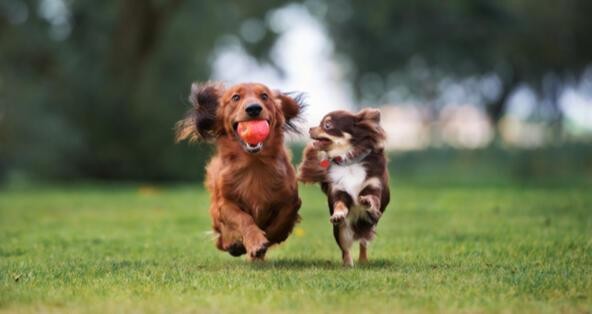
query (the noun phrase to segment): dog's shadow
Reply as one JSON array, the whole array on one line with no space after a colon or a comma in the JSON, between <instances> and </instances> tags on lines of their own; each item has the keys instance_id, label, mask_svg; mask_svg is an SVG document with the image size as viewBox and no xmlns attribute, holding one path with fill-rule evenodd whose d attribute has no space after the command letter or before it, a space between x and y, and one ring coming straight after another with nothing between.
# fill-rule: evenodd
<instances>
[{"instance_id":1,"label":"dog's shadow","mask_svg":"<svg viewBox=\"0 0 592 314\"><path fill-rule=\"evenodd\" d=\"M317 259L271 259L264 262L256 262L252 264L254 269L263 270L275 269L294 270L316 269L331 270L338 270L349 269L350 267L344 267L340 261L336 261ZM375 259L363 264L354 262L355 264L354 269L385 269L394 268L396 265L392 261L384 259Z\"/></svg>"}]
</instances>

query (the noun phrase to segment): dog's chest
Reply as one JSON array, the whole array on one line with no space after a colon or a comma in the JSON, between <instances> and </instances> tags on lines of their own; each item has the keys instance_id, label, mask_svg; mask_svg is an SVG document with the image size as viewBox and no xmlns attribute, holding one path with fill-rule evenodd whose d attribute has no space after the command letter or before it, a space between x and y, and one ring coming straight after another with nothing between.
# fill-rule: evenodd
<instances>
[{"instance_id":1,"label":"dog's chest","mask_svg":"<svg viewBox=\"0 0 592 314\"><path fill-rule=\"evenodd\" d=\"M351 196L354 201L356 201L365 181L367 173L364 167L360 163L348 165L332 165L329 171L329 177L331 181L333 190L339 190L347 192Z\"/></svg>"},{"instance_id":2,"label":"dog's chest","mask_svg":"<svg viewBox=\"0 0 592 314\"><path fill-rule=\"evenodd\" d=\"M233 178L230 190L234 191L236 199L246 206L251 213L256 216L260 216L271 215L270 206L286 201L287 187L285 183L287 179L285 173L278 171L270 171L267 169L244 171L241 175Z\"/></svg>"}]
</instances>

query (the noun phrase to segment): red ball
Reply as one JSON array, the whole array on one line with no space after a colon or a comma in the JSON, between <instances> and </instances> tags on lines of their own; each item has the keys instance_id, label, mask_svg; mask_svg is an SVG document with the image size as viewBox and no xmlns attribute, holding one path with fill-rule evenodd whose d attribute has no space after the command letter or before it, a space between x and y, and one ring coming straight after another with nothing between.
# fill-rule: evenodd
<instances>
[{"instance_id":1,"label":"red ball","mask_svg":"<svg viewBox=\"0 0 592 314\"><path fill-rule=\"evenodd\" d=\"M264 141L268 136L270 131L269 127L269 123L265 120L251 120L249 121L239 122L237 130L238 134L242 140L251 145L255 145Z\"/></svg>"}]
</instances>

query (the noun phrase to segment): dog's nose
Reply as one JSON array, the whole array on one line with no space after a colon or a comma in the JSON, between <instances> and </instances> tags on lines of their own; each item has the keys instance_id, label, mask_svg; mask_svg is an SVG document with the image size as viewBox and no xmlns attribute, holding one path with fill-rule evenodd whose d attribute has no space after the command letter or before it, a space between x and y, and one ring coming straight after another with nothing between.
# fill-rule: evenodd
<instances>
[{"instance_id":1,"label":"dog's nose","mask_svg":"<svg viewBox=\"0 0 592 314\"><path fill-rule=\"evenodd\" d=\"M262 107L258 104L254 103L256 104L251 104L247 106L245 110L250 117L257 117L260 113L262 111Z\"/></svg>"}]
</instances>

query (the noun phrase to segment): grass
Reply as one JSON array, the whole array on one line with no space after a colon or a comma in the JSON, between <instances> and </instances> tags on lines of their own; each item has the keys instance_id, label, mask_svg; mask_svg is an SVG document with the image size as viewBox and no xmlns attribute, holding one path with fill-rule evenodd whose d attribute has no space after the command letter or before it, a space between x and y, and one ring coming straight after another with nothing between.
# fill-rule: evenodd
<instances>
[{"instance_id":1,"label":"grass","mask_svg":"<svg viewBox=\"0 0 592 314\"><path fill-rule=\"evenodd\" d=\"M352 313L402 312L592 312L592 195L588 186L565 187L504 185L500 186L394 185L393 200L379 226L379 236L370 249L371 264L346 270L340 266L340 256L333 239L324 197L316 187L302 188L302 222L287 242L271 250L266 264L251 264L217 251L208 237L207 193L198 187L81 186L77 187L9 189L0 192L0 312L221 312L337 312Z\"/></svg>"}]
</instances>

